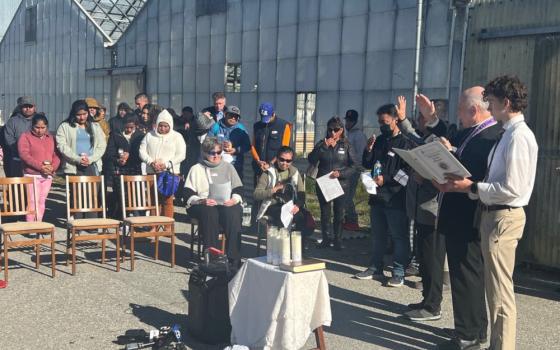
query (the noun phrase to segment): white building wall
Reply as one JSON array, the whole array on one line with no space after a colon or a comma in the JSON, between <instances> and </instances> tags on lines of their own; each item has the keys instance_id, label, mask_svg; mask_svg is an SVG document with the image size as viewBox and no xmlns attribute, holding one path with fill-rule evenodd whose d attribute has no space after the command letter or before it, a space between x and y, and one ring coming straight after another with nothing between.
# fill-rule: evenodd
<instances>
[{"instance_id":1,"label":"white building wall","mask_svg":"<svg viewBox=\"0 0 560 350\"><path fill-rule=\"evenodd\" d=\"M178 109L188 104L198 110L210 105L212 91L224 91L224 64L229 63L242 63L241 93L227 93L228 104L238 104L242 111L244 122L250 127L256 119L258 104L266 100L274 103L278 114L287 120L294 121L296 92L301 91L317 92L317 131L322 134L327 120L334 115L343 115L348 108L355 108L364 118L363 125L370 134L377 125L375 111L381 104L394 102L397 95L404 94L412 105L413 72L416 31L416 0L228 0L228 12L206 16L196 17L196 0L149 1L116 46L118 53L118 65L147 65L147 91L155 102ZM449 0L430 0L425 2L427 7L420 89L430 94L434 98L445 98L450 21Z\"/></svg>"},{"instance_id":2,"label":"white building wall","mask_svg":"<svg viewBox=\"0 0 560 350\"><path fill-rule=\"evenodd\" d=\"M52 131L66 117L74 100L88 96L93 96L105 105L109 105L110 93L110 78L86 78L85 69L106 67L110 65L110 51L104 48L103 37L72 0L23 0L20 5L9 28L0 44L0 108L4 121L15 107L17 98L23 95L30 95L35 99L38 111L47 113ZM25 8L37 5L37 41L32 43L24 43L25 26Z\"/></svg>"}]
</instances>

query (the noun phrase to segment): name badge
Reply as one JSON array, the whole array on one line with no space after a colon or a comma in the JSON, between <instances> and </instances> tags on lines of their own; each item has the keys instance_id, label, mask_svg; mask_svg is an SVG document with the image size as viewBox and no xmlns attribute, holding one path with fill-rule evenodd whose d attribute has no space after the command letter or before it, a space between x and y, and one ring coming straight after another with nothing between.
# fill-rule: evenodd
<instances>
[{"instance_id":1,"label":"name badge","mask_svg":"<svg viewBox=\"0 0 560 350\"><path fill-rule=\"evenodd\" d=\"M340 154L345 154L345 153L344 149L339 149L338 152Z\"/></svg>"},{"instance_id":2,"label":"name badge","mask_svg":"<svg viewBox=\"0 0 560 350\"><path fill-rule=\"evenodd\" d=\"M276 134L279 132L277 130L273 130L272 129L271 134Z\"/></svg>"},{"instance_id":3,"label":"name badge","mask_svg":"<svg viewBox=\"0 0 560 350\"><path fill-rule=\"evenodd\" d=\"M213 177L217 177L219 175L216 173L211 173L212 178Z\"/></svg>"},{"instance_id":4,"label":"name badge","mask_svg":"<svg viewBox=\"0 0 560 350\"><path fill-rule=\"evenodd\" d=\"M388 154L388 156L393 157L395 157L395 153L391 151L389 151Z\"/></svg>"},{"instance_id":5,"label":"name badge","mask_svg":"<svg viewBox=\"0 0 560 350\"><path fill-rule=\"evenodd\" d=\"M400 185L405 186L407 185L409 178L407 174L402 170L399 170L395 176L394 175L394 180L398 182Z\"/></svg>"}]
</instances>

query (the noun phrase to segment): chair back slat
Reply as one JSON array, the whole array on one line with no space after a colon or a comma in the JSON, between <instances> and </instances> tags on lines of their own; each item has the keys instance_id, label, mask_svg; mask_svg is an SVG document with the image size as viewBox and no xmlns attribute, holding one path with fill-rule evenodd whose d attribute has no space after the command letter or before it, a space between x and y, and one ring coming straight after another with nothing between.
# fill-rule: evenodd
<instances>
[{"instance_id":1,"label":"chair back slat","mask_svg":"<svg viewBox=\"0 0 560 350\"><path fill-rule=\"evenodd\" d=\"M106 207L104 192L101 192L101 202L99 198L100 191L104 191L104 182L102 176L66 176L67 190L67 196L71 188L72 196L71 200L67 200L67 215L69 220L73 213L101 212L104 218L105 216L105 205Z\"/></svg>"},{"instance_id":2,"label":"chair back slat","mask_svg":"<svg viewBox=\"0 0 560 350\"><path fill-rule=\"evenodd\" d=\"M2 203L0 206L0 216L10 216L33 215L36 217L37 199L35 194L34 198L35 204L31 205L30 201L31 197L27 194L31 192L36 194L36 191L34 178L30 177L16 177L12 178L0 178L0 189Z\"/></svg>"},{"instance_id":3,"label":"chair back slat","mask_svg":"<svg viewBox=\"0 0 560 350\"><path fill-rule=\"evenodd\" d=\"M156 192L157 190L155 186L155 177L151 175L121 175L121 198L122 202L123 218L129 216L130 212L137 211L149 211L152 213L157 212L157 203L154 203L154 198L157 198Z\"/></svg>"}]
</instances>

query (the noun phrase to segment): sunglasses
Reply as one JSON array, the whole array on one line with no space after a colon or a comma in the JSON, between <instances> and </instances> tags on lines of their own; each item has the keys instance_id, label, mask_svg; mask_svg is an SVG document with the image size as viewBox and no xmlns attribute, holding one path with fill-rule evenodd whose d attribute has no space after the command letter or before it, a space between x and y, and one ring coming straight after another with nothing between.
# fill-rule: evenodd
<instances>
[{"instance_id":1,"label":"sunglasses","mask_svg":"<svg viewBox=\"0 0 560 350\"><path fill-rule=\"evenodd\" d=\"M220 151L209 151L207 154L210 156L214 156L221 155L222 153L221 149Z\"/></svg>"},{"instance_id":2,"label":"sunglasses","mask_svg":"<svg viewBox=\"0 0 560 350\"><path fill-rule=\"evenodd\" d=\"M291 163L294 160L292 159L287 159L280 157L277 158L279 162Z\"/></svg>"},{"instance_id":3,"label":"sunglasses","mask_svg":"<svg viewBox=\"0 0 560 350\"><path fill-rule=\"evenodd\" d=\"M335 133L340 131L342 128L328 128L328 132L335 132Z\"/></svg>"},{"instance_id":4,"label":"sunglasses","mask_svg":"<svg viewBox=\"0 0 560 350\"><path fill-rule=\"evenodd\" d=\"M240 117L239 115L231 113L226 113L226 119L234 119L238 120Z\"/></svg>"}]
</instances>

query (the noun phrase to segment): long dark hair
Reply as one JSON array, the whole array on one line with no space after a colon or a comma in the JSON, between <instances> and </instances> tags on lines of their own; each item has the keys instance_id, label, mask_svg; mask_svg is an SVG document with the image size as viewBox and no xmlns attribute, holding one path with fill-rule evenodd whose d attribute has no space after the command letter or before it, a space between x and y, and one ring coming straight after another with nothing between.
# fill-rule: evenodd
<instances>
[{"instance_id":1,"label":"long dark hair","mask_svg":"<svg viewBox=\"0 0 560 350\"><path fill-rule=\"evenodd\" d=\"M127 114L128 113L132 111L132 110L128 103L124 102L121 102L118 106L116 116L119 117L119 111L121 110L125 110Z\"/></svg>"},{"instance_id":2,"label":"long dark hair","mask_svg":"<svg viewBox=\"0 0 560 350\"><path fill-rule=\"evenodd\" d=\"M92 117L89 115L89 111L87 103L83 100L77 100L73 102L70 113L65 121L72 127L74 128L76 127L77 119L76 115L79 110L83 110L88 112L88 117L86 121L86 126L85 130L90 136L90 144L93 148L94 142L94 135L92 123L94 122Z\"/></svg>"}]
</instances>

